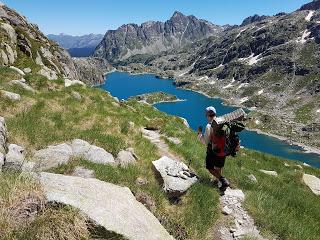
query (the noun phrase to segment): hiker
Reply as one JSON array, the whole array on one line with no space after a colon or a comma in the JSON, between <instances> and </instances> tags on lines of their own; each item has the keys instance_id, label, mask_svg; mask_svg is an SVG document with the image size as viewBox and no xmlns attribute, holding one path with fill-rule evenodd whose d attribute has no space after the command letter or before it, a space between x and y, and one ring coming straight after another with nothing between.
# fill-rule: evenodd
<instances>
[{"instance_id":1,"label":"hiker","mask_svg":"<svg viewBox=\"0 0 320 240\"><path fill-rule=\"evenodd\" d=\"M224 137L220 137L215 134L216 130L217 129L213 129L212 124L216 118L216 109L212 106L205 108L205 113L208 123L206 126L204 136L202 132L202 127L199 127L198 132L198 138L201 142L207 146L206 163L206 167L211 174L218 180L218 185L221 192L223 192L229 187L229 183L227 179L222 176L222 172L225 162L226 156L224 152L225 139Z\"/></svg>"}]
</instances>

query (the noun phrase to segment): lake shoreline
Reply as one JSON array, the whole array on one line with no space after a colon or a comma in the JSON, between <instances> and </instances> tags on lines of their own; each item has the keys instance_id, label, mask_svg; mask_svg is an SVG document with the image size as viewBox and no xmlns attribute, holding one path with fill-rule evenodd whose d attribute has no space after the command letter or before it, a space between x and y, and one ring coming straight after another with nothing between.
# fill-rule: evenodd
<instances>
[{"instance_id":1,"label":"lake shoreline","mask_svg":"<svg viewBox=\"0 0 320 240\"><path fill-rule=\"evenodd\" d=\"M286 137L277 135L272 133L265 132L259 129L249 128L246 130L253 132L255 132L259 134L268 136L285 142L291 145L294 145L303 149L301 152L306 153L311 153L315 154L320 155L320 149L310 146L306 144L295 141L292 140ZM198 93L207 97L211 99L218 99L222 100L224 105L227 106L232 107L247 108L240 104L231 103L226 99L220 96L211 96L204 92L200 90L190 89L190 88L174 86L178 89L181 89ZM126 73L130 75L137 75L150 74L155 76L157 75L159 79L159 77L156 73L148 72L144 72L134 73L126 71L120 70L118 72ZM167 80L174 81L174 79L168 78L164 78L163 76L162 80ZM159 102L160 103L155 103L157 104L161 103Z\"/></svg>"}]
</instances>

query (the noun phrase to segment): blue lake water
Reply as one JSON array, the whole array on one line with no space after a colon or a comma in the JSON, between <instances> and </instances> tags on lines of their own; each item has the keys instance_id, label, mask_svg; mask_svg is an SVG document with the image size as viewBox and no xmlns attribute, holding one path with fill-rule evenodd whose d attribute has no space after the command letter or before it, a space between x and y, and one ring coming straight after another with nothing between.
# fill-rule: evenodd
<instances>
[{"instance_id":1,"label":"blue lake water","mask_svg":"<svg viewBox=\"0 0 320 240\"><path fill-rule=\"evenodd\" d=\"M119 72L109 73L105 83L99 87L108 91L114 96L125 100L132 96L153 92L161 91L175 95L180 99L183 99L187 101L171 103L160 103L155 105L156 108L169 114L182 117L188 120L191 128L195 130L201 125L206 126L206 120L204 114L204 109L208 106L214 106L217 110L219 116L237 109L234 107L227 106L222 104L222 100L210 98L198 93L191 91L176 88L172 83L172 80L157 79L153 74L135 75ZM241 142L244 147L256 150L278 156L307 163L316 167L320 167L320 155L304 152L300 147L291 145L285 142L269 136L250 131L245 131L241 133Z\"/></svg>"}]
</instances>

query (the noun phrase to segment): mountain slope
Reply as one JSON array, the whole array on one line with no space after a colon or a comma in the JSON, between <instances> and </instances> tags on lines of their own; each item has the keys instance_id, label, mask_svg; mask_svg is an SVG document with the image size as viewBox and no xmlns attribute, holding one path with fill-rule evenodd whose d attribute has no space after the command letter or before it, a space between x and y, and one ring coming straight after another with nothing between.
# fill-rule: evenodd
<instances>
[{"instance_id":1,"label":"mountain slope","mask_svg":"<svg viewBox=\"0 0 320 240\"><path fill-rule=\"evenodd\" d=\"M1 42L0 47L0 66L14 66L23 69L30 69L31 75L40 75L52 80L67 78L77 80L81 80L85 82L95 84L104 80L103 74L112 68L110 67L106 60L94 58L83 58L75 62L70 56L67 51L62 48L56 43L50 40L41 32L37 26L28 22L26 18L20 15L15 11L4 5L0 5L0 38Z\"/></svg>"},{"instance_id":2,"label":"mountain slope","mask_svg":"<svg viewBox=\"0 0 320 240\"><path fill-rule=\"evenodd\" d=\"M182 47L188 44L215 34L222 31L222 27L215 25L204 20L200 20L193 16L186 16L179 12L175 12L169 21L163 22L150 21L144 23L139 26L136 24L127 24L122 26L116 30L111 30L107 32L103 40L97 47L93 56L105 58L110 61L124 60L134 55L141 54L148 54L152 55L155 54L178 47Z\"/></svg>"},{"instance_id":3,"label":"mountain slope","mask_svg":"<svg viewBox=\"0 0 320 240\"><path fill-rule=\"evenodd\" d=\"M287 137L296 141L320 147L320 73L320 12L314 4L311 10L301 10L288 14L281 13L270 17L263 16L247 18L241 26L234 26L206 39L199 41L184 48L165 52L153 57L143 58L136 58L132 57L121 63L129 66L123 68L154 72L161 75L169 76L176 79L175 83L179 86L203 92L212 96L219 96L225 98L230 104L240 104L253 109L252 116L253 121L251 127L260 129ZM283 129L279 133L279 125Z\"/></svg>"}]
</instances>

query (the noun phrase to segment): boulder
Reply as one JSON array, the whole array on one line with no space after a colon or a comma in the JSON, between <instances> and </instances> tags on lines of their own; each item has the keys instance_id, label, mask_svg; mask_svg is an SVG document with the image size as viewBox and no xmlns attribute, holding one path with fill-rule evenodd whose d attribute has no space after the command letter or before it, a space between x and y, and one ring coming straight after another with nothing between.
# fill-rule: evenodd
<instances>
[{"instance_id":1,"label":"boulder","mask_svg":"<svg viewBox=\"0 0 320 240\"><path fill-rule=\"evenodd\" d=\"M317 177L313 175L307 174L303 174L303 180L305 184L309 187L314 194L319 195L320 195L320 179Z\"/></svg>"},{"instance_id":2,"label":"boulder","mask_svg":"<svg viewBox=\"0 0 320 240\"><path fill-rule=\"evenodd\" d=\"M39 175L40 183L42 184L46 198L50 202L59 203L71 206L78 209L87 216L93 222L109 231L119 234L130 240L139 240L143 239L154 240L165 240L174 239L164 228L159 222L155 216L145 208L142 204L137 201L134 196L128 188L119 186L113 184L90 178L86 179L84 178L48 173L42 173Z\"/></svg>"},{"instance_id":3,"label":"boulder","mask_svg":"<svg viewBox=\"0 0 320 240\"><path fill-rule=\"evenodd\" d=\"M36 170L36 165L38 165L34 162L29 161L25 162L24 162L21 168L21 172L24 173L30 173Z\"/></svg>"},{"instance_id":4,"label":"boulder","mask_svg":"<svg viewBox=\"0 0 320 240\"><path fill-rule=\"evenodd\" d=\"M182 120L184 125L188 128L190 128L190 126L188 122L185 118L181 117L180 117Z\"/></svg>"},{"instance_id":5,"label":"boulder","mask_svg":"<svg viewBox=\"0 0 320 240\"><path fill-rule=\"evenodd\" d=\"M24 148L15 144L10 144L8 148L8 153L6 154L4 168L7 169L18 171L20 171L25 160L24 152L25 150Z\"/></svg>"},{"instance_id":6,"label":"boulder","mask_svg":"<svg viewBox=\"0 0 320 240\"><path fill-rule=\"evenodd\" d=\"M32 87L25 83L27 82L23 79L21 80L14 80L10 81L9 85L10 84L11 85L15 85L20 87L24 89L33 93L37 92L32 88Z\"/></svg>"},{"instance_id":7,"label":"boulder","mask_svg":"<svg viewBox=\"0 0 320 240\"><path fill-rule=\"evenodd\" d=\"M2 170L2 168L4 164L5 156L4 154L0 152L0 173Z\"/></svg>"},{"instance_id":8,"label":"boulder","mask_svg":"<svg viewBox=\"0 0 320 240\"><path fill-rule=\"evenodd\" d=\"M102 148L92 145L91 145L90 149L85 153L84 158L89 161L94 163L103 164L108 164L115 165L116 163L113 156L105 150Z\"/></svg>"},{"instance_id":9,"label":"boulder","mask_svg":"<svg viewBox=\"0 0 320 240\"><path fill-rule=\"evenodd\" d=\"M56 80L58 79L57 72L56 72L45 66L42 66L41 70L38 73L43 76L49 79L50 80Z\"/></svg>"},{"instance_id":10,"label":"boulder","mask_svg":"<svg viewBox=\"0 0 320 240\"><path fill-rule=\"evenodd\" d=\"M224 206L222 210L222 213L226 215L230 215L232 212L232 208L231 210L228 206Z\"/></svg>"},{"instance_id":11,"label":"boulder","mask_svg":"<svg viewBox=\"0 0 320 240\"><path fill-rule=\"evenodd\" d=\"M133 154L129 151L121 150L118 154L117 159L116 157L116 162L122 166L128 166L126 165L132 164L136 162L136 159Z\"/></svg>"},{"instance_id":12,"label":"boulder","mask_svg":"<svg viewBox=\"0 0 320 240\"><path fill-rule=\"evenodd\" d=\"M84 168L84 167L79 166L75 168L72 174L72 176L75 176L85 178L94 178L95 176L95 172L92 170Z\"/></svg>"},{"instance_id":13,"label":"boulder","mask_svg":"<svg viewBox=\"0 0 320 240\"><path fill-rule=\"evenodd\" d=\"M16 67L12 66L10 66L10 69L14 70L20 74L20 75L24 76L25 74L22 70Z\"/></svg>"},{"instance_id":14,"label":"boulder","mask_svg":"<svg viewBox=\"0 0 320 240\"><path fill-rule=\"evenodd\" d=\"M34 154L34 159L37 163L39 170L46 170L55 167L59 166L60 164L64 164L68 163L71 158L73 153L72 149L69 145L64 143L64 144L48 146L47 148L40 150L36 151Z\"/></svg>"},{"instance_id":15,"label":"boulder","mask_svg":"<svg viewBox=\"0 0 320 240\"><path fill-rule=\"evenodd\" d=\"M67 87L75 85L80 85L85 86L85 85L82 81L78 80L71 80L66 78L65 81L65 87Z\"/></svg>"},{"instance_id":16,"label":"boulder","mask_svg":"<svg viewBox=\"0 0 320 240\"><path fill-rule=\"evenodd\" d=\"M275 171L262 170L258 170L261 172L271 176L276 176L274 177L278 176L277 172Z\"/></svg>"},{"instance_id":17,"label":"boulder","mask_svg":"<svg viewBox=\"0 0 320 240\"><path fill-rule=\"evenodd\" d=\"M89 150L91 146L89 143L83 140L79 139L76 139L72 141L71 146L74 158L75 157L80 158L84 158L86 154Z\"/></svg>"},{"instance_id":18,"label":"boulder","mask_svg":"<svg viewBox=\"0 0 320 240\"><path fill-rule=\"evenodd\" d=\"M0 116L0 153L5 154L6 154L7 148L7 132L5 120L4 118Z\"/></svg>"},{"instance_id":19,"label":"boulder","mask_svg":"<svg viewBox=\"0 0 320 240\"><path fill-rule=\"evenodd\" d=\"M80 100L82 99L82 96L80 95L81 94L75 91L72 91L71 94L75 99Z\"/></svg>"},{"instance_id":20,"label":"boulder","mask_svg":"<svg viewBox=\"0 0 320 240\"><path fill-rule=\"evenodd\" d=\"M163 188L169 195L178 197L188 190L193 184L197 182L197 176L191 172L187 166L182 162L176 161L165 156L157 160L152 162L155 168L160 174L162 178L164 183Z\"/></svg>"},{"instance_id":21,"label":"boulder","mask_svg":"<svg viewBox=\"0 0 320 240\"><path fill-rule=\"evenodd\" d=\"M9 37L12 44L15 45L17 42L17 35L15 29L9 24L5 23L1 23L0 26L1 29L5 30L5 31Z\"/></svg>"},{"instance_id":22,"label":"boulder","mask_svg":"<svg viewBox=\"0 0 320 240\"><path fill-rule=\"evenodd\" d=\"M4 97L11 100L12 101L19 101L21 100L21 96L18 94L3 90L0 90L0 94Z\"/></svg>"},{"instance_id":23,"label":"boulder","mask_svg":"<svg viewBox=\"0 0 320 240\"><path fill-rule=\"evenodd\" d=\"M176 145L177 145L181 144L181 140L178 138L170 137L166 138L172 143Z\"/></svg>"},{"instance_id":24,"label":"boulder","mask_svg":"<svg viewBox=\"0 0 320 240\"><path fill-rule=\"evenodd\" d=\"M253 174L249 174L251 175L248 175L249 180L255 183L257 183L258 182L256 178Z\"/></svg>"},{"instance_id":25,"label":"boulder","mask_svg":"<svg viewBox=\"0 0 320 240\"><path fill-rule=\"evenodd\" d=\"M23 70L25 74L28 74L32 72L33 71L29 68L24 68Z\"/></svg>"},{"instance_id":26,"label":"boulder","mask_svg":"<svg viewBox=\"0 0 320 240\"><path fill-rule=\"evenodd\" d=\"M229 199L227 198L231 199L229 198L238 199L236 200L241 202L244 201L245 197L245 195L242 190L238 189L235 189L227 188L223 197L227 199Z\"/></svg>"}]
</instances>

